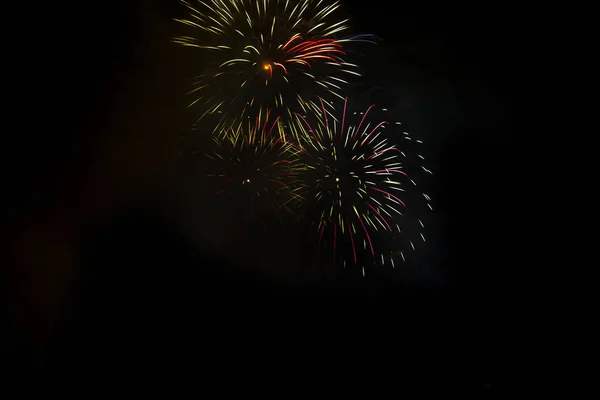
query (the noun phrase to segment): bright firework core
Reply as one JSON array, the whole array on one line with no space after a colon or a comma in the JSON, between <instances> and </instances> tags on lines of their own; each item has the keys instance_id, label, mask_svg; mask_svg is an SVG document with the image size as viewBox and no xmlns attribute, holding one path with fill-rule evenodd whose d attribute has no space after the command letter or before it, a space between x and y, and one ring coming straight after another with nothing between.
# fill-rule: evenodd
<instances>
[{"instance_id":1,"label":"bright firework core","mask_svg":"<svg viewBox=\"0 0 600 400\"><path fill-rule=\"evenodd\" d=\"M267 62L264 62L262 65L262 69L266 71L269 71L269 77L271 77L272 79L273 73L273 69L271 64Z\"/></svg>"},{"instance_id":2,"label":"bright firework core","mask_svg":"<svg viewBox=\"0 0 600 400\"><path fill-rule=\"evenodd\" d=\"M174 42L199 52L198 56L202 63L201 72L194 81L189 106L196 109L200 119L210 115L218 115L219 120L213 131L222 134L237 129L239 123L268 110L276 111L283 123L300 125L295 113L299 110L319 112L320 108L314 99L320 96L334 96L341 99L341 88L360 75L357 65L346 61L347 55L344 48L352 42L372 42L369 35L346 36L349 25L340 13L340 0L323 1L319 0L265 0L261 1L241 0L216 0L196 1L180 0L190 14L185 18L176 20L190 30L174 38Z\"/></svg>"}]
</instances>

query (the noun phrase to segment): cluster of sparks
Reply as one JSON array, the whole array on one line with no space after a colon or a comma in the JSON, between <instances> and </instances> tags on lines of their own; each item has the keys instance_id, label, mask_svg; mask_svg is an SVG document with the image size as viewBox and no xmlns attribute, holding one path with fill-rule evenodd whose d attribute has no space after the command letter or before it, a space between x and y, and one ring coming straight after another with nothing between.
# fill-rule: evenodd
<instances>
[{"instance_id":1,"label":"cluster of sparks","mask_svg":"<svg viewBox=\"0 0 600 400\"><path fill-rule=\"evenodd\" d=\"M188 18L176 20L191 28L192 35L174 37L174 43L202 50L203 72L194 82L189 107L200 107L200 118L215 116L213 144L208 157L215 162L212 176L223 180L224 189L219 192L235 203L234 207L254 213L257 207L267 206L270 213L283 209L309 216L321 246L331 252L334 264L362 265L380 264L395 266L394 260L406 260L405 251L415 250L416 241L425 241L424 224L418 217L423 210L432 209L429 196L418 189L414 176L418 172L432 173L421 164L424 158L416 149L421 142L402 130L400 122L375 121L373 105L363 112L347 113L347 100L340 94L349 76L360 76L357 65L346 62L346 42L370 41L370 35L339 37L349 29L348 20L337 18L340 0L180 0L188 11ZM323 97L343 100L343 110L340 117L332 102L323 101Z\"/></svg>"},{"instance_id":2,"label":"cluster of sparks","mask_svg":"<svg viewBox=\"0 0 600 400\"><path fill-rule=\"evenodd\" d=\"M399 121L392 124L386 121L372 123L368 118L374 104L364 112L347 116L347 104L345 100L341 120L327 110L322 100L321 116L313 116L316 123L311 124L301 115L304 125L303 145L306 162L305 172L311 192L307 200L318 213L314 218L320 241L331 244L334 262L356 264L390 264L395 268L394 259L398 256L405 260L405 248L415 250L415 243L412 238L417 232L419 240L426 241L422 231L425 225L417 216L423 206L432 209L429 195L418 192L415 180L408 173L410 168L430 174L432 173L420 163L425 159L422 155L406 151L413 144L422 143L401 130ZM385 129L402 131L400 144L391 143ZM400 243L401 237L407 243Z\"/></svg>"},{"instance_id":3,"label":"cluster of sparks","mask_svg":"<svg viewBox=\"0 0 600 400\"><path fill-rule=\"evenodd\" d=\"M206 155L216 163L215 172L208 175L224 180L223 185L224 189L217 193L247 209L252 213L256 208L256 204L267 204L272 212L276 212L280 209L292 210L289 208L302 200L301 193L303 186L298 180L298 156L301 150L294 144L285 140L286 136L282 125L278 118L270 122L270 112L256 117L253 123L248 122L246 126L241 126L222 138L214 137L212 151Z\"/></svg>"},{"instance_id":4,"label":"cluster of sparks","mask_svg":"<svg viewBox=\"0 0 600 400\"><path fill-rule=\"evenodd\" d=\"M336 16L340 6L339 1L311 0L181 0L189 12L188 18L176 20L192 28L191 36L179 36L173 39L178 44L202 50L201 54L206 63L203 67L204 73L196 78L190 93L193 97L189 107L198 106L202 110L201 119L208 115L217 116L218 120L213 131L217 133L229 132L247 119L267 110L273 110L290 124L300 122L296 119L295 110L318 111L318 106L313 99L319 96L331 95L343 99L340 93L349 76L361 76L357 71L358 66L344 61L344 43L354 41L369 41L369 34L350 37L337 37L349 29L347 18L338 20Z\"/></svg>"}]
</instances>

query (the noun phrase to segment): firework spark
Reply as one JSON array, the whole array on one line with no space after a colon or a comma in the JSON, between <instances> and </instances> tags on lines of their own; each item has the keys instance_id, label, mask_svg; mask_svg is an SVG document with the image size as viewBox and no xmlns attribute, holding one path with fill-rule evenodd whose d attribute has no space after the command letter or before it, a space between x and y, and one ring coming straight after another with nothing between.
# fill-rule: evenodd
<instances>
[{"instance_id":1,"label":"firework spark","mask_svg":"<svg viewBox=\"0 0 600 400\"><path fill-rule=\"evenodd\" d=\"M278 117L270 123L270 111L265 114L257 116L254 121L220 138L214 136L212 150L207 156L214 162L213 171L209 176L222 179L220 186L225 188L216 193L221 195L237 209L248 211L240 213L252 218L260 216L257 210L270 213L284 209L291 211L290 207L302 200L301 193L303 186L297 177L299 155L301 151L298 146L288 141Z\"/></svg>"},{"instance_id":2,"label":"firework spark","mask_svg":"<svg viewBox=\"0 0 600 400\"><path fill-rule=\"evenodd\" d=\"M430 196L419 191L413 176L420 172L431 174L430 170L421 165L425 158L415 150L421 142L402 130L400 123L376 122L372 117L374 104L364 112L350 114L345 100L341 116L329 112L323 103L320 115L300 116L304 124L303 156L306 161L304 177L310 188L307 195L307 207L313 215L308 215L318 233L320 243L331 251L334 263L362 265L384 264L395 268L397 260L405 260L408 252L413 251L419 242L425 242L423 230L425 226L419 216L424 209L431 209ZM309 123L310 118L316 122Z\"/></svg>"},{"instance_id":3,"label":"firework spark","mask_svg":"<svg viewBox=\"0 0 600 400\"><path fill-rule=\"evenodd\" d=\"M351 76L360 76L357 65L344 61L346 52L343 46L348 42L369 41L370 35L362 35L351 37L339 37L349 29L348 20L338 18L339 1L313 0L211 0L201 1L181 0L189 12L188 18L176 20L191 28L190 36L180 36L173 39L175 43L201 50L198 54L204 59L203 72L193 83L191 107L199 107L201 113L200 120L209 114L218 117L215 132L226 133L236 129L240 123L268 109L278 113L287 123L297 123L295 112L318 110L318 104L311 100L316 96L335 96L341 98L339 92Z\"/></svg>"}]
</instances>

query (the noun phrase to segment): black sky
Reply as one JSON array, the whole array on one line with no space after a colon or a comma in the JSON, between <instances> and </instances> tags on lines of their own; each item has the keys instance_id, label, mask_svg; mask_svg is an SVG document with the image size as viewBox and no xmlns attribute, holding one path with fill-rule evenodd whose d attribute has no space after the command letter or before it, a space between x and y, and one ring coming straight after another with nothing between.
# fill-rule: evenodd
<instances>
[{"instance_id":1,"label":"black sky","mask_svg":"<svg viewBox=\"0 0 600 400\"><path fill-rule=\"evenodd\" d=\"M244 226L232 237L233 221L219 221L218 203L194 183L203 170L198 158L178 155L189 150L191 118L185 111L184 93L195 65L187 53L168 44L172 18L180 11L176 1L140 1L97 5L80 20L81 5L47 6L32 37L42 38L40 48L28 47L15 69L20 88L12 98L17 105L19 124L4 147L7 183L12 189L5 199L7 215L3 236L9 267L3 280L9 325L7 347L21 365L48 368L82 366L93 368L150 370L159 374L193 360L192 369L200 364L227 381L235 378L230 365L253 369L258 360L291 367L308 361L304 374L325 360L368 371L387 360L411 370L434 388L443 381L477 389L503 378L498 369L503 316L510 299L503 289L513 273L515 255L510 252L510 173L517 168L506 163L515 124L510 95L520 82L511 55L519 43L515 13L508 3L454 2L445 5L379 0L345 2L356 32L373 33L384 39L364 56L363 81L350 89L348 95L389 108L412 133L424 139L434 177L430 189L436 210L429 249L412 273L377 273L363 280L262 262L260 244L234 246L253 234ZM294 232L275 234L269 260L290 257L287 242Z\"/></svg>"}]
</instances>

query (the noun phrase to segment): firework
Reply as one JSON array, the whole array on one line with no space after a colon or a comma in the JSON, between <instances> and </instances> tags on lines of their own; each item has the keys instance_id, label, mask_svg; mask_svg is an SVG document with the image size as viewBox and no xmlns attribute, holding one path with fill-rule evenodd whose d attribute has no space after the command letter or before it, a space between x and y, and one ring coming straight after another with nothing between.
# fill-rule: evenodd
<instances>
[{"instance_id":1,"label":"firework","mask_svg":"<svg viewBox=\"0 0 600 400\"><path fill-rule=\"evenodd\" d=\"M305 205L322 248L326 248L335 264L349 265L366 266L376 264L395 266L398 261L406 260L408 252L415 250L417 245L425 241L424 224L420 217L423 211L431 209L429 196L418 189L414 176L420 173L431 174L422 164L424 158L417 150L421 142L402 130L401 123L376 120L373 116L375 110L373 104L364 112L349 112L344 100L341 115L328 112L323 102L320 115L299 116L304 124L303 156L306 161L304 177L310 188L306 195L307 201Z\"/></svg>"},{"instance_id":2,"label":"firework","mask_svg":"<svg viewBox=\"0 0 600 400\"><path fill-rule=\"evenodd\" d=\"M214 137L211 152L207 155L213 163L209 177L221 179L217 186L223 188L215 193L223 197L225 202L235 208L235 212L252 219L259 217L264 213L272 213L284 209L288 209L301 200L301 193L303 186L298 180L298 155L301 151L298 146L286 140L282 125L278 118L270 122L270 111L263 115L257 116L252 123L248 122L245 126L230 132L222 138Z\"/></svg>"},{"instance_id":3,"label":"firework","mask_svg":"<svg viewBox=\"0 0 600 400\"><path fill-rule=\"evenodd\" d=\"M344 61L346 54L344 47L348 42L369 41L369 35L341 37L348 29L348 20L338 18L339 1L316 0L226 0L182 1L189 12L189 17L177 21L191 28L190 36L180 36L173 39L176 43L200 50L198 56L202 58L204 73L194 81L189 106L201 110L200 120L209 114L217 118L215 132L225 133L235 129L242 122L270 109L279 114L286 123L295 123L295 111L318 110L318 105L311 98L334 96L340 97L339 92L351 76L360 76L356 65Z\"/></svg>"}]
</instances>

